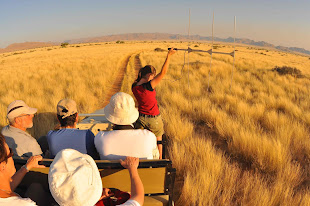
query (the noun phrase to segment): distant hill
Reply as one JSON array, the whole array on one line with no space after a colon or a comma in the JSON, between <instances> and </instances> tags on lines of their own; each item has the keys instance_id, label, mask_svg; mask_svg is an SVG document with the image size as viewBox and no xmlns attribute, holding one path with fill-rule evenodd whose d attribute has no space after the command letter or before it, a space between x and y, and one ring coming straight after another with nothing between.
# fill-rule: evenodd
<instances>
[{"instance_id":1,"label":"distant hill","mask_svg":"<svg viewBox=\"0 0 310 206\"><path fill-rule=\"evenodd\" d=\"M125 40L184 40L184 41L188 40L188 36L186 35L173 34L161 33L128 33L126 34L122 34L103 36L99 37L87 38L69 40L65 41L72 44L79 43L104 42L110 41ZM310 55L310 51L303 49L304 48L292 47L276 46L267 42L263 41L255 41L250 39L244 38L236 38L236 43L238 43L256 46L267 47L274 48L282 51L291 52L297 52L306 54ZM206 37L198 35L191 35L189 40L204 40L211 41L213 37ZM226 38L222 38L214 37L214 41L223 42L228 42L233 43L234 39L231 37Z\"/></svg>"},{"instance_id":2,"label":"distant hill","mask_svg":"<svg viewBox=\"0 0 310 206\"><path fill-rule=\"evenodd\" d=\"M0 49L0 53L11 52L21 50L31 49L43 47L53 46L57 44L58 43L46 42L25 42L23 43L15 43L11 44L5 48L4 49Z\"/></svg>"},{"instance_id":3,"label":"distant hill","mask_svg":"<svg viewBox=\"0 0 310 206\"><path fill-rule=\"evenodd\" d=\"M121 40L129 40L127 41L134 40L138 41L149 40L177 40L188 41L188 35L173 34L163 33L128 33L126 34L122 34L110 35L97 37L74 39L64 41L71 44L86 43L107 42ZM276 46L267 42L263 41L255 41L250 39L244 38L236 38L236 43L264 47L274 48L282 51L291 52L296 52L305 54L310 55L310 51L303 48L293 47ZM0 53L8 52L26 49L31 49L41 47L45 47L50 46L59 45L59 43L47 42L49 43L43 42L26 42L24 43L15 43L10 45L4 49L0 49ZM203 40L211 41L213 37L208 37L197 35L191 35L190 40L202 41ZM226 42L233 43L234 39L231 37L226 38L222 38L214 37L214 41L221 42Z\"/></svg>"}]
</instances>

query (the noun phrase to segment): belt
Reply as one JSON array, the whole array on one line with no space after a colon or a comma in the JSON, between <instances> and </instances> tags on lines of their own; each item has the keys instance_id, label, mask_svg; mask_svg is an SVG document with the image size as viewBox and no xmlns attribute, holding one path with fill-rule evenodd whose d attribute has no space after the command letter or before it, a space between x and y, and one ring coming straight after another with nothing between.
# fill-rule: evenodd
<instances>
[{"instance_id":1,"label":"belt","mask_svg":"<svg viewBox=\"0 0 310 206\"><path fill-rule=\"evenodd\" d=\"M160 115L161 114L155 115L148 115L140 113L139 112L139 116L151 118L154 118Z\"/></svg>"}]
</instances>

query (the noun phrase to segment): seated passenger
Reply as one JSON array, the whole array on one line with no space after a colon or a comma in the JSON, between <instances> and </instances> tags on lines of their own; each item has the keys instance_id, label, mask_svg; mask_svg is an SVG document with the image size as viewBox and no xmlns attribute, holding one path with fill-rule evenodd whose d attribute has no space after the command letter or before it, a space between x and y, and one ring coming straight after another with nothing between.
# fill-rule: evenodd
<instances>
[{"instance_id":1,"label":"seated passenger","mask_svg":"<svg viewBox=\"0 0 310 206\"><path fill-rule=\"evenodd\" d=\"M106 188L102 188L102 182L99 171L95 162L89 155L82 154L76 150L66 149L58 153L50 167L48 176L49 186L52 195L56 201L61 206L69 205L72 206L94 206L99 200L112 196L109 192L110 190ZM144 201L144 188L138 173L137 168L139 164L139 158L127 157L123 162L121 159L121 165L129 170L131 182L131 199L120 205L127 206L142 206Z\"/></svg>"},{"instance_id":2,"label":"seated passenger","mask_svg":"<svg viewBox=\"0 0 310 206\"><path fill-rule=\"evenodd\" d=\"M128 94L120 92L112 96L110 102L104 109L104 113L108 121L114 124L113 131L102 131L97 134L95 138L95 145L100 156L100 159L105 160L117 160L124 157L128 156L132 156L145 159L159 159L159 152L157 146L156 136L151 132L145 129L134 129L132 124L137 120L139 116L139 112L135 107L135 103L132 97Z\"/></svg>"},{"instance_id":3,"label":"seated passenger","mask_svg":"<svg viewBox=\"0 0 310 206\"><path fill-rule=\"evenodd\" d=\"M7 118L10 124L3 128L1 132L5 137L6 142L8 145L13 150L14 156L23 157L30 157L34 155L41 155L42 153L40 146L34 137L33 137L28 133L26 131L27 128L31 128L33 125L33 118L38 109L29 107L24 101L20 100L16 100L9 104L7 111Z\"/></svg>"},{"instance_id":4,"label":"seated passenger","mask_svg":"<svg viewBox=\"0 0 310 206\"><path fill-rule=\"evenodd\" d=\"M96 150L94 143L94 134L89 130L82 130L76 129L76 125L78 121L78 115L77 111L76 102L70 99L63 99L58 102L57 107L57 118L60 123L60 130L52 130L48 132L47 137L48 144L49 146L50 158L54 158L59 151L69 148L77 150L82 153L91 155L95 159L99 159L99 156Z\"/></svg>"},{"instance_id":5,"label":"seated passenger","mask_svg":"<svg viewBox=\"0 0 310 206\"><path fill-rule=\"evenodd\" d=\"M37 163L42 160L42 156L39 155L30 157L25 165L23 166L16 172L16 170L12 156L13 156L12 150L8 146L5 141L4 137L0 133L0 205L5 205L16 206L14 205L23 206L27 206L46 205L45 201L47 197L41 185L37 183L32 183L25 193L26 198L23 198L16 193L14 191L22 180L28 171L33 168L44 168L44 166Z\"/></svg>"}]
</instances>

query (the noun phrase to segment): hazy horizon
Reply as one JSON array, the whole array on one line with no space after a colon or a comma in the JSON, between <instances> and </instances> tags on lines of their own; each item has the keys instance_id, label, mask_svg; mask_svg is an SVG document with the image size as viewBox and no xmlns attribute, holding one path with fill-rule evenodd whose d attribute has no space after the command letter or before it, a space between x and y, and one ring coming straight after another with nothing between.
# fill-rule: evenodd
<instances>
[{"instance_id":1,"label":"hazy horizon","mask_svg":"<svg viewBox=\"0 0 310 206\"><path fill-rule=\"evenodd\" d=\"M310 2L302 0L297 2L290 0L276 0L271 2L264 0L259 2L253 1L222 1L212 2L197 0L189 2L184 0L176 1L143 1L139 0L129 1L101 1L97 0L87 1L78 0L62 2L58 0L51 2L43 2L36 0L20 1L14 0L8 1L0 0L2 10L0 14L1 38L0 47L3 48L13 43L31 42L35 41L42 42L62 42L66 40L129 33L154 33L187 34L188 28L189 9L191 9L191 26L190 35L212 36L212 13L215 12L214 36L222 38L234 37L234 16L237 16L237 27L236 38L247 38L256 41L264 41L279 46L298 47L310 50L310 27L308 22L310 14L307 10L310 6Z\"/></svg>"}]
</instances>

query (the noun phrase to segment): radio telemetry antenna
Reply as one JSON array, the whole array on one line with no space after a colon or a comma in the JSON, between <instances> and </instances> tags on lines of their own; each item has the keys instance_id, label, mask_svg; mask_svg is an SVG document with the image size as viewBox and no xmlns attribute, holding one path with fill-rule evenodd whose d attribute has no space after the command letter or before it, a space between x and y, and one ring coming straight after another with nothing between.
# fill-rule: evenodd
<instances>
[{"instance_id":1,"label":"radio telemetry antenna","mask_svg":"<svg viewBox=\"0 0 310 206\"><path fill-rule=\"evenodd\" d=\"M189 42L188 44L188 48L186 49L178 48L174 48L174 50L184 51L188 53L188 70L189 68L189 53L194 52L201 52L210 54L211 58L210 61L210 68L208 76L208 92L209 90L209 86L210 78L212 63L212 58L213 54L217 54L228 55L232 57L233 57L232 72L230 87L230 92L231 90L233 79L233 74L235 66L235 46L236 28L236 15L234 18L234 48L233 52L223 52L213 51L214 35L214 12L213 12L212 31L212 46L210 50L199 50L190 48ZM189 24L188 37L189 39L190 31L190 17L189 19ZM172 48L168 48L169 51ZM189 9L189 13L190 15L190 11Z\"/></svg>"},{"instance_id":2,"label":"radio telemetry antenna","mask_svg":"<svg viewBox=\"0 0 310 206\"><path fill-rule=\"evenodd\" d=\"M187 51L188 53L193 52L202 52L209 53L211 55L213 53L222 54L226 54L231 56L234 57L234 51L230 53L222 52L220 52L212 51L212 49L208 50L201 50L191 49L189 46L188 49L184 49L174 48L174 50L183 51ZM169 51L171 48L168 48Z\"/></svg>"}]
</instances>

